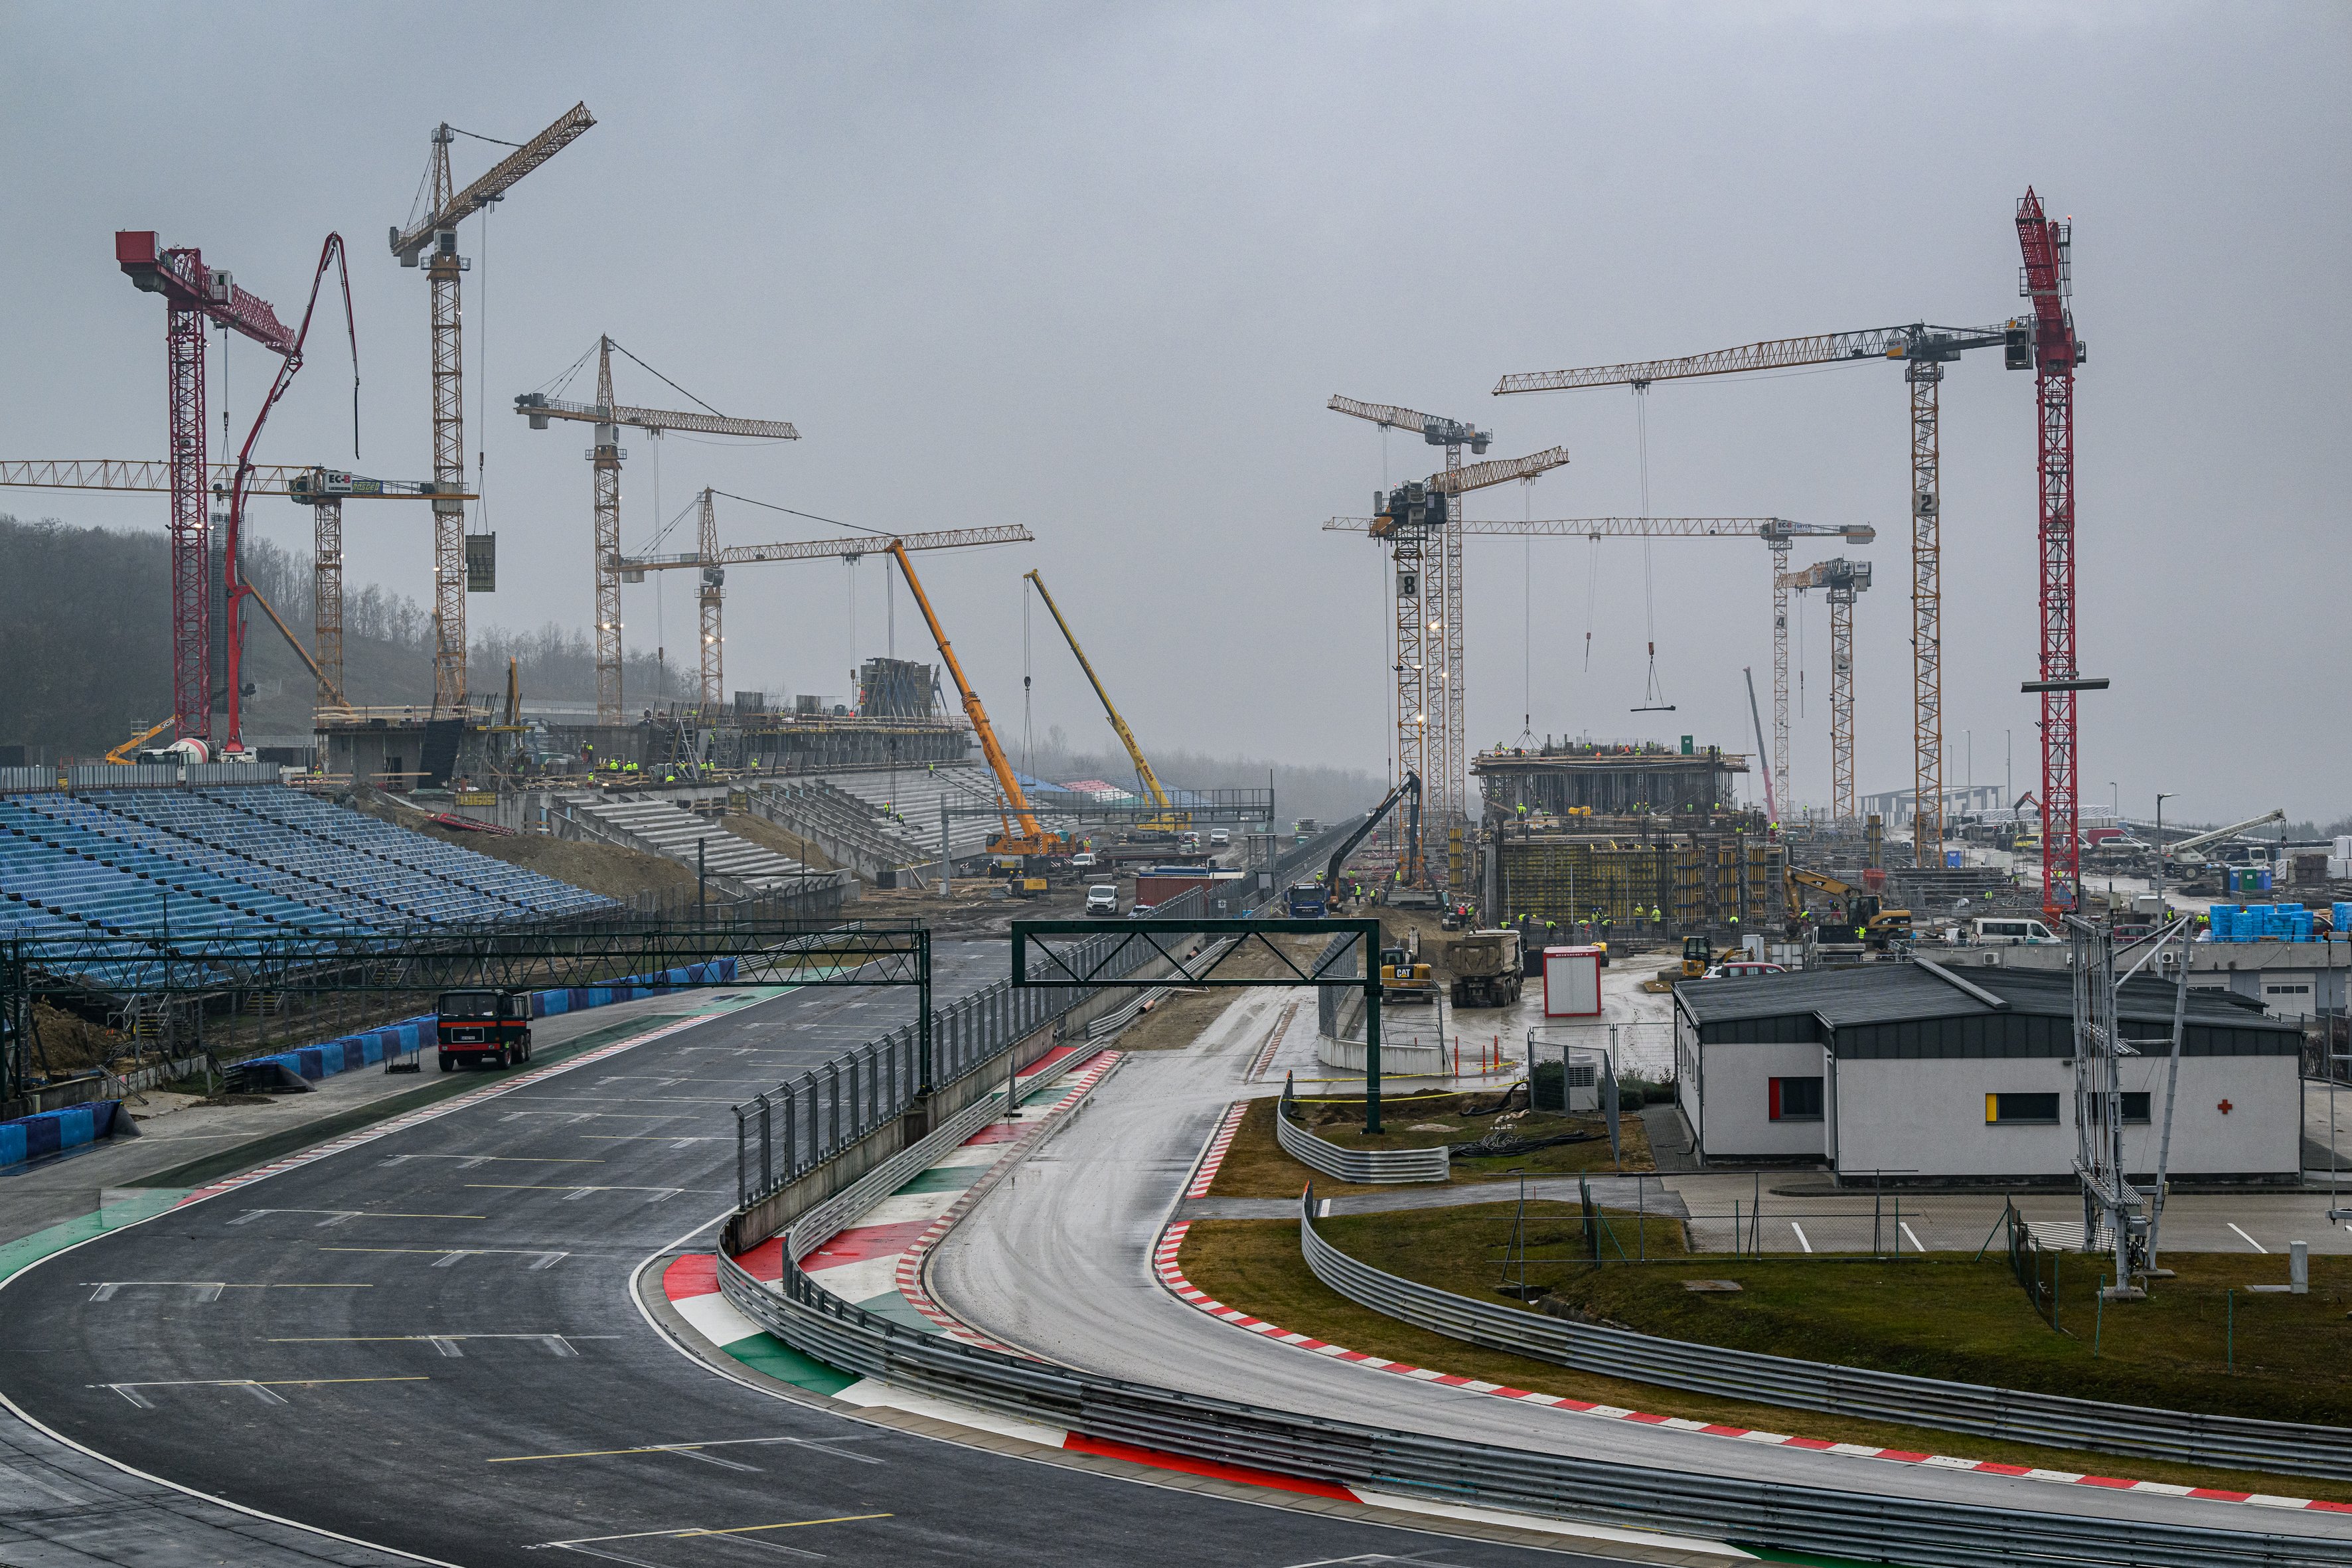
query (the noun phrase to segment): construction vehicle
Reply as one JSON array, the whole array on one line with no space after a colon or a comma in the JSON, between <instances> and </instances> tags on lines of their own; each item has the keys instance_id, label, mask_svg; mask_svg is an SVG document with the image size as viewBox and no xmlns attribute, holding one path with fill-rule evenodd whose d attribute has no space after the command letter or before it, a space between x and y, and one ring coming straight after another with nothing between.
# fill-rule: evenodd
<instances>
[{"instance_id":1,"label":"construction vehicle","mask_svg":"<svg viewBox=\"0 0 2352 1568\"><path fill-rule=\"evenodd\" d=\"M2176 865L2202 866L2210 858L2199 852L2208 846L2221 843L2242 834L2252 828L2285 820L2284 810L2274 809L2264 815L2189 837L2174 840L2161 847L2163 858Z\"/></svg>"},{"instance_id":2,"label":"construction vehicle","mask_svg":"<svg viewBox=\"0 0 2352 1568\"><path fill-rule=\"evenodd\" d=\"M1191 814L1176 810L1122 716L1118 710L1036 570L1024 574L1047 607L1102 705L1110 724L1130 758L1137 776L1153 803L1156 814L1132 826L1135 836L1162 836L1185 832L1191 828Z\"/></svg>"},{"instance_id":3,"label":"construction vehicle","mask_svg":"<svg viewBox=\"0 0 2352 1568\"><path fill-rule=\"evenodd\" d=\"M1346 860L1400 803L1411 798L1407 819L1407 836L1410 847L1405 863L1417 863L1419 854L1421 782L1418 773L1407 773L1404 781L1396 786L1335 849L1324 871L1315 881L1293 885L1287 895L1289 916L1295 919L1320 919L1328 916L1330 903L1340 887ZM1302 832L1301 841L1315 831L1314 819L1302 819L1298 825Z\"/></svg>"},{"instance_id":4,"label":"construction vehicle","mask_svg":"<svg viewBox=\"0 0 2352 1568\"><path fill-rule=\"evenodd\" d=\"M173 723L173 719L168 717L138 735L110 751L104 759L109 764L130 765L139 749Z\"/></svg>"},{"instance_id":5,"label":"construction vehicle","mask_svg":"<svg viewBox=\"0 0 2352 1568\"><path fill-rule=\"evenodd\" d=\"M1380 977L1382 1001L1413 1004L1434 1003L1438 994L1433 966L1421 958L1418 931L1407 930L1402 945L1381 950Z\"/></svg>"},{"instance_id":6,"label":"construction vehicle","mask_svg":"<svg viewBox=\"0 0 2352 1568\"><path fill-rule=\"evenodd\" d=\"M1498 1007L1517 1005L1521 995L1523 982L1520 934L1515 929L1480 930L1449 942L1444 952L1451 977L1450 996L1454 1006L1475 1008Z\"/></svg>"},{"instance_id":7,"label":"construction vehicle","mask_svg":"<svg viewBox=\"0 0 2352 1568\"><path fill-rule=\"evenodd\" d=\"M1911 910L1883 908L1879 896L1822 873L1790 866L1786 870L1785 895L1790 918L1802 919L1804 911L1800 888L1821 893L1842 902L1842 920L1822 927L1824 940L1839 943L1859 943L1883 951L1895 942L1910 940L1914 932Z\"/></svg>"},{"instance_id":8,"label":"construction vehicle","mask_svg":"<svg viewBox=\"0 0 2352 1568\"><path fill-rule=\"evenodd\" d=\"M891 539L887 551L896 562L929 627L1003 795L999 806L1001 833L987 847L991 856L1057 858L1068 854L1074 847L1060 835L1048 832L1042 827L1001 745L978 694L971 689L900 540ZM1014 835L1013 819L1017 817L1020 832Z\"/></svg>"},{"instance_id":9,"label":"construction vehicle","mask_svg":"<svg viewBox=\"0 0 2352 1568\"><path fill-rule=\"evenodd\" d=\"M1685 980L1703 977L1714 961L1710 944L1703 935L1687 935L1684 938L1679 976Z\"/></svg>"},{"instance_id":10,"label":"construction vehicle","mask_svg":"<svg viewBox=\"0 0 2352 1568\"><path fill-rule=\"evenodd\" d=\"M502 1068L529 1061L532 1052L530 995L510 989L485 989L445 993L439 997L436 1011L436 1042L440 1070L446 1073L466 1063Z\"/></svg>"}]
</instances>

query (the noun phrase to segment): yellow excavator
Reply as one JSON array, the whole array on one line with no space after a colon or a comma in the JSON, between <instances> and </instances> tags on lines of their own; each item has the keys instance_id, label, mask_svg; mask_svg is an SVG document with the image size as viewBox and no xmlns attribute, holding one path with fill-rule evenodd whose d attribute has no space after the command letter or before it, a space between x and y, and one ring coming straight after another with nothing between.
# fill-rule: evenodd
<instances>
[{"instance_id":1,"label":"yellow excavator","mask_svg":"<svg viewBox=\"0 0 2352 1568\"><path fill-rule=\"evenodd\" d=\"M1025 574L1053 616L1098 698L1115 731L1130 758L1138 776L1156 807L1154 816L1133 825L1136 831L1146 834L1177 835L1192 827L1192 815L1175 808L1123 718L1119 714L1037 571Z\"/></svg>"},{"instance_id":2,"label":"yellow excavator","mask_svg":"<svg viewBox=\"0 0 2352 1568\"><path fill-rule=\"evenodd\" d=\"M1803 916L1802 900L1798 889L1809 889L1840 900L1843 908L1843 925L1854 929L1854 940L1883 950L1895 941L1909 939L1913 934L1913 918L1909 910L1882 908L1878 896L1827 875L1791 866L1786 868L1785 894L1789 914L1793 921Z\"/></svg>"},{"instance_id":3,"label":"yellow excavator","mask_svg":"<svg viewBox=\"0 0 2352 1568\"><path fill-rule=\"evenodd\" d=\"M901 542L894 538L887 545L931 633L942 660L959 691L960 698L1012 814L1001 816L1001 835L987 847L990 854L1001 858L1037 857L1058 858L1070 852L1068 841L1041 826L996 736L978 695L970 687Z\"/></svg>"}]
</instances>

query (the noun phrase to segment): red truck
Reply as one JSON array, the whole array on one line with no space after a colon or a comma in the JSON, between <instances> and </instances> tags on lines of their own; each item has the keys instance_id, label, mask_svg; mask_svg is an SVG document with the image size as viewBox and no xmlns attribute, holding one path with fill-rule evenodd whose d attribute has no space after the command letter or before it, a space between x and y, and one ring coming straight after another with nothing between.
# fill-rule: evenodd
<instances>
[{"instance_id":1,"label":"red truck","mask_svg":"<svg viewBox=\"0 0 2352 1568\"><path fill-rule=\"evenodd\" d=\"M531 1058L530 1005L528 994L509 990L482 989L443 993L438 1001L436 1025L439 1067L444 1073L453 1070L461 1061L505 1068Z\"/></svg>"}]
</instances>

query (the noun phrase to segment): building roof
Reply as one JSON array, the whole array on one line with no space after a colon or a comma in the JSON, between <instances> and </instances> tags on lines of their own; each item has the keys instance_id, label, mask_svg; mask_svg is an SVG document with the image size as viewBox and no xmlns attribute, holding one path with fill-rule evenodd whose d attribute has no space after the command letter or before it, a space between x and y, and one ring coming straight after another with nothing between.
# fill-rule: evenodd
<instances>
[{"instance_id":1,"label":"building roof","mask_svg":"<svg viewBox=\"0 0 2352 1568\"><path fill-rule=\"evenodd\" d=\"M1685 982L1676 987L1676 1008L1708 1043L1744 1041L1815 1041L1847 1056L2072 1055L2073 975L2071 972L1948 966L1929 961ZM2185 1048L2190 1054L2283 1054L2300 1049L2300 1025L2266 1016L2225 993L2190 991L2187 999ZM2135 979L2125 987L2119 1016L2127 1039L2168 1036L2177 992L2173 983Z\"/></svg>"}]
</instances>

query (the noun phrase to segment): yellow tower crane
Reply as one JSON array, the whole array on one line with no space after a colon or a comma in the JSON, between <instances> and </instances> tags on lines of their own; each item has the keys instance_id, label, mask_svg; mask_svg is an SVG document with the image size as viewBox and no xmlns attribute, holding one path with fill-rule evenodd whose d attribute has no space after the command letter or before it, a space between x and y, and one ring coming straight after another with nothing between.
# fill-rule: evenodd
<instances>
[{"instance_id":1,"label":"yellow tower crane","mask_svg":"<svg viewBox=\"0 0 2352 1568\"><path fill-rule=\"evenodd\" d=\"M1191 815L1175 807L1123 718L1119 714L1037 571L1024 574L1032 583L1055 621L1104 708L1108 720L1129 754L1136 773L1156 808L1156 815L1134 825L1138 832L1179 834L1191 826Z\"/></svg>"},{"instance_id":2,"label":"yellow tower crane","mask_svg":"<svg viewBox=\"0 0 2352 1568\"><path fill-rule=\"evenodd\" d=\"M1001 819L1001 836L989 846L989 854L999 857L1062 856L1070 847L1061 836L1045 831L1040 825L998 740L978 694L969 685L901 541L894 538L885 547L897 563L928 626L1006 802L1010 802L1011 815ZM1018 819L1020 833L1015 837L1013 818Z\"/></svg>"}]
</instances>

